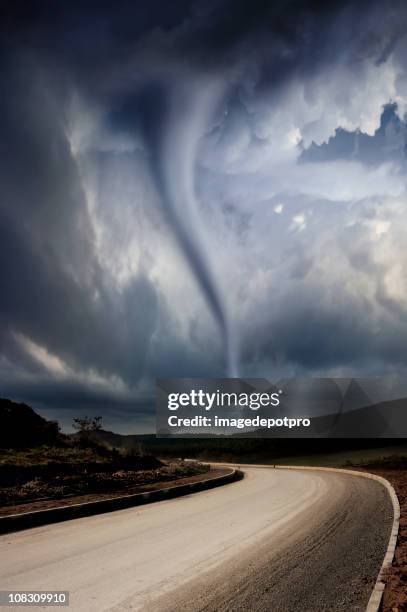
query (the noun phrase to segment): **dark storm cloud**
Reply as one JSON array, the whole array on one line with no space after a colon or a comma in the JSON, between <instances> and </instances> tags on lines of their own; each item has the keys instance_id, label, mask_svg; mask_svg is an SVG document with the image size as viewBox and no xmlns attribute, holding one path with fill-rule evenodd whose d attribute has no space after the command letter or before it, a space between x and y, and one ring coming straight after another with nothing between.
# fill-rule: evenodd
<instances>
[{"instance_id":1,"label":"dark storm cloud","mask_svg":"<svg viewBox=\"0 0 407 612\"><path fill-rule=\"evenodd\" d=\"M25 80L25 95L2 97L1 115L3 120L2 189L3 205L0 211L0 224L2 296L0 306L3 327L13 332L18 331L79 366L95 365L105 372L120 373L127 379L134 378L140 370L136 361L146 352L150 335L154 329L157 309L156 290L146 277L136 278L120 299L110 293L92 250L94 237L90 226L77 169L70 153L68 141L64 135L59 103L35 82L31 84ZM140 305L134 309L133 302L136 296ZM132 354L132 364L128 363L127 352ZM7 84L12 88L12 76ZM112 329L116 340L112 343Z\"/></svg>"},{"instance_id":2,"label":"dark storm cloud","mask_svg":"<svg viewBox=\"0 0 407 612\"><path fill-rule=\"evenodd\" d=\"M390 299L381 283L378 284L378 300L384 308L379 314L371 301L364 296L351 294L345 286L325 287L306 276L302 279L297 277L294 283L287 283L288 288L283 297L258 303L258 317L250 323L246 332L252 336L252 342L245 340L246 353L244 357L247 361L270 362L274 368L289 368L293 375L306 372L351 371L369 375L376 375L403 369L407 361L407 350L406 311L397 302Z\"/></svg>"},{"instance_id":3,"label":"dark storm cloud","mask_svg":"<svg viewBox=\"0 0 407 612\"><path fill-rule=\"evenodd\" d=\"M322 63L329 64L337 61L339 55L371 55L379 62L385 61L396 45L403 32L406 14L400 1L389 2L390 9L384 17L380 1L368 0L356 3L349 0L335 0L329 3L318 0L280 0L274 3L263 0L190 0L171 2L153 0L147 3L123 0L113 10L111 2L59 3L50 0L39 2L8 2L3 9L3 48L10 52L26 49L48 62L56 75L64 69L85 87L101 92L109 88L111 80L119 79L134 67L133 61L142 54L144 64L138 65L139 74L150 70L154 64L163 69L174 61L202 70L224 69L247 62L250 67L260 71L259 87L271 85L275 88L294 71L302 74Z\"/></svg>"},{"instance_id":4,"label":"dark storm cloud","mask_svg":"<svg viewBox=\"0 0 407 612\"><path fill-rule=\"evenodd\" d=\"M67 431L72 431L72 419L78 416L89 415L102 415L104 428L120 433L138 432L136 433L151 432L152 426L152 414L154 410L154 402L151 398L144 399L136 398L130 394L117 394L106 389L98 391L76 381L70 383L47 380L38 375L34 382L2 383L1 388L2 395L20 402L25 402L34 406L45 417L51 419L57 419L63 429Z\"/></svg>"},{"instance_id":5,"label":"dark storm cloud","mask_svg":"<svg viewBox=\"0 0 407 612\"><path fill-rule=\"evenodd\" d=\"M336 372L337 377L346 372L372 376L404 371L407 363L407 313L404 295L400 282L405 266L405 251L402 245L405 225L399 223L405 214L404 200L388 200L379 197L374 200L368 199L349 207L343 203L298 201L285 203L285 211L295 215L301 209L306 220L304 228L288 245L280 245L271 254L279 253L283 262L276 269L269 286L256 300L242 343L246 353L243 357L247 363L269 363L273 369L284 372L287 367L292 374ZM278 232L286 235L283 228L284 220L283 214L270 233L270 245ZM375 233L375 228L380 228L384 224L385 238L379 239ZM388 280L396 270L395 285Z\"/></svg>"},{"instance_id":6,"label":"dark storm cloud","mask_svg":"<svg viewBox=\"0 0 407 612\"><path fill-rule=\"evenodd\" d=\"M131 401L128 396L121 398L119 392L95 391L88 372L124 382L129 396L143 377L157 372L178 375L222 372L219 346L209 357L184 346L171 327L173 323L167 301L147 263L119 290L99 261L94 225L91 221L80 169L69 139L69 109L76 95L101 113L108 130L134 138L141 137L143 153L150 162L151 174L161 195L167 191L159 151L173 93L188 89L191 75L225 77L225 90L215 108L212 133L226 136L225 108L231 118L237 105L236 122L246 113L252 138L256 139L247 106L253 98L279 100L285 84L297 75L311 76L323 67L343 61L357 76L361 59L368 56L379 65L385 63L398 46L407 12L402 3L394 2L384 18L381 2L281 0L276 2L239 0L120 2L25 2L18 0L2 3L0 111L0 170L1 190L0 213L0 335L2 360L2 385L13 396L56 407L112 404ZM313 365L324 362L359 359L360 344L371 347L363 322L355 335L343 334L340 344L326 345L325 333L335 322L332 312L310 320L310 334L297 341L306 308L294 313L284 301L275 317L283 322L271 339L289 362ZM185 238L185 228L176 219L171 223L222 327L227 328L223 307L200 249ZM58 357L69 370L69 381L54 380L23 342L28 341ZM303 257L291 275L299 280L312 266L312 257ZM236 212L237 232L248 234L250 214ZM322 152L328 158L339 145L339 135ZM345 305L341 330L350 320L351 307ZM254 338L252 344L267 354L268 348ZM233 216L233 201L224 208L229 217ZM162 198L167 212L171 213L172 201ZM311 98L316 94L311 88L303 94ZM174 141L174 158L180 144ZM363 321L362 305L356 309ZM379 155L375 140L371 148Z\"/></svg>"}]
</instances>

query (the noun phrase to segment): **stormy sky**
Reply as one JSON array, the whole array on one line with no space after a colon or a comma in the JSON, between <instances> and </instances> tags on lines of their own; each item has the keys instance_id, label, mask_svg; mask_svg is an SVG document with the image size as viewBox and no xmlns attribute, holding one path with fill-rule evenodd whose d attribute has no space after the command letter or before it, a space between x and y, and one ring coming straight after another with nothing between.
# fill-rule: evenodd
<instances>
[{"instance_id":1,"label":"stormy sky","mask_svg":"<svg viewBox=\"0 0 407 612\"><path fill-rule=\"evenodd\" d=\"M298 375L363 376L407 373L407 196L406 192L407 94L407 7L404 2L287 0L174 0L73 2L12 0L1 2L0 181L0 396L26 401L47 417L57 418L66 428L73 416L103 414L106 428L125 432L152 431L154 378L222 376L269 377Z\"/></svg>"}]
</instances>

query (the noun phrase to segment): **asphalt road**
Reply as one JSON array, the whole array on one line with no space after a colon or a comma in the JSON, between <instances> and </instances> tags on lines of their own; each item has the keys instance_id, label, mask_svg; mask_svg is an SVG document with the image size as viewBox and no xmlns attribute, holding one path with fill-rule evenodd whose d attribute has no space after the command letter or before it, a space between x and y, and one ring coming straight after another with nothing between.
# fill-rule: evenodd
<instances>
[{"instance_id":1,"label":"asphalt road","mask_svg":"<svg viewBox=\"0 0 407 612\"><path fill-rule=\"evenodd\" d=\"M1 536L0 541L0 590L70 590L70 611L139 610L146 612L234 611L295 612L348 612L364 610L385 553L392 521L392 507L385 490L379 483L362 478L331 473L245 468L246 479L217 489L172 500Z\"/></svg>"}]
</instances>

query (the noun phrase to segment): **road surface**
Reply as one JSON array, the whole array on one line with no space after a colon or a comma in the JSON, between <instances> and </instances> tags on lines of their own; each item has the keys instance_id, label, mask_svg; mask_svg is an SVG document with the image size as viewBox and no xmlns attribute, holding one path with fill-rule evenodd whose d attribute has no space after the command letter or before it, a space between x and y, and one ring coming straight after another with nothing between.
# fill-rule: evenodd
<instances>
[{"instance_id":1,"label":"road surface","mask_svg":"<svg viewBox=\"0 0 407 612\"><path fill-rule=\"evenodd\" d=\"M386 550L392 519L392 506L385 489L376 481L334 473L253 468L245 468L246 478L239 482L205 492L149 505L65 522L6 535L0 537L0 590L69 590L71 611L140 610L144 612L198 611L331 612L364 610Z\"/></svg>"}]
</instances>

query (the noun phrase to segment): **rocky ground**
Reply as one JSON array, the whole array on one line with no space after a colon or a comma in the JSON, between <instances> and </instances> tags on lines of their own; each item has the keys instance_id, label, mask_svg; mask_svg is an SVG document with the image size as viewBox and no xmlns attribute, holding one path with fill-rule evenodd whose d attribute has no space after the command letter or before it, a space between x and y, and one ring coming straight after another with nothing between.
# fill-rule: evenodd
<instances>
[{"instance_id":1,"label":"rocky ground","mask_svg":"<svg viewBox=\"0 0 407 612\"><path fill-rule=\"evenodd\" d=\"M394 487L400 503L401 514L398 541L393 564L385 578L386 586L383 598L383 612L403 612L407 611L407 469L374 468L372 467L365 470L379 475L387 479Z\"/></svg>"}]
</instances>

